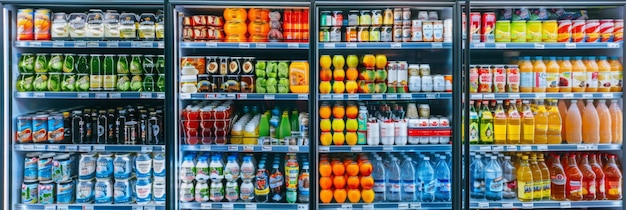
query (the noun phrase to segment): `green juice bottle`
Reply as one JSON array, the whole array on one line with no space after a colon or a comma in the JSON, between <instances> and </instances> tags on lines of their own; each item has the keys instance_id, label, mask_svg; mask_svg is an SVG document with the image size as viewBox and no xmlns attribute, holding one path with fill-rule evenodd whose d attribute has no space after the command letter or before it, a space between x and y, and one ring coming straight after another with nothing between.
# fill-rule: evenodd
<instances>
[{"instance_id":1,"label":"green juice bottle","mask_svg":"<svg viewBox=\"0 0 626 210\"><path fill-rule=\"evenodd\" d=\"M483 105L481 109L480 128L480 143L485 144L494 144L493 116L488 106L488 101L483 101Z\"/></svg>"},{"instance_id":2,"label":"green juice bottle","mask_svg":"<svg viewBox=\"0 0 626 210\"><path fill-rule=\"evenodd\" d=\"M284 111L282 114L281 120L276 132L277 139L283 139L286 137L292 136L291 135L291 124L289 120L289 116L287 111Z\"/></svg>"}]
</instances>

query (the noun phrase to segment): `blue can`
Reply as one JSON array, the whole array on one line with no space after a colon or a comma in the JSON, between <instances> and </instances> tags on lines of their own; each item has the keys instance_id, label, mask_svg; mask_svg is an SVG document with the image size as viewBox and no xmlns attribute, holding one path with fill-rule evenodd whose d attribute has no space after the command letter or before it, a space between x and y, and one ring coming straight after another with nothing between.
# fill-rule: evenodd
<instances>
[{"instance_id":1,"label":"blue can","mask_svg":"<svg viewBox=\"0 0 626 210\"><path fill-rule=\"evenodd\" d=\"M96 162L95 153L84 153L80 155L79 163L78 172L79 179L83 179L86 180L94 178L96 175Z\"/></svg>"},{"instance_id":2,"label":"blue can","mask_svg":"<svg viewBox=\"0 0 626 210\"><path fill-rule=\"evenodd\" d=\"M132 167L132 163L130 157L130 153L118 153L115 158L113 162L114 168L114 178L117 179L127 179L131 177Z\"/></svg>"},{"instance_id":3,"label":"blue can","mask_svg":"<svg viewBox=\"0 0 626 210\"><path fill-rule=\"evenodd\" d=\"M33 125L32 120L33 122L32 116L21 116L17 118L17 128L16 137L17 143L31 143L33 140Z\"/></svg>"},{"instance_id":4,"label":"blue can","mask_svg":"<svg viewBox=\"0 0 626 210\"><path fill-rule=\"evenodd\" d=\"M74 164L69 154L58 154L60 155L56 155L53 159L52 176L52 180L58 183L61 182L65 182L71 180L72 175L73 177L73 172Z\"/></svg>"},{"instance_id":5,"label":"blue can","mask_svg":"<svg viewBox=\"0 0 626 210\"><path fill-rule=\"evenodd\" d=\"M53 160L54 155L55 157L55 153L45 153L41 155L40 154L38 161L38 180L41 181L48 181L52 180Z\"/></svg>"},{"instance_id":6,"label":"blue can","mask_svg":"<svg viewBox=\"0 0 626 210\"><path fill-rule=\"evenodd\" d=\"M46 181L43 181L39 183L38 190L38 198L39 204L54 204L55 202L55 197L54 195L56 191L55 188L55 183L50 180Z\"/></svg>"},{"instance_id":7,"label":"blue can","mask_svg":"<svg viewBox=\"0 0 626 210\"><path fill-rule=\"evenodd\" d=\"M61 143L64 139L64 122L63 115L60 113L54 113L48 116L48 141L51 143Z\"/></svg>"},{"instance_id":8,"label":"blue can","mask_svg":"<svg viewBox=\"0 0 626 210\"><path fill-rule=\"evenodd\" d=\"M153 187L152 180L149 178L138 178L135 187L136 203L141 205L149 203L152 199L152 185Z\"/></svg>"},{"instance_id":9,"label":"blue can","mask_svg":"<svg viewBox=\"0 0 626 210\"><path fill-rule=\"evenodd\" d=\"M25 155L24 164L24 180L30 181L34 180L38 180L38 164L39 156L43 153L37 152L31 152L33 153L28 153Z\"/></svg>"},{"instance_id":10,"label":"blue can","mask_svg":"<svg viewBox=\"0 0 626 210\"><path fill-rule=\"evenodd\" d=\"M74 180L70 180L68 181L62 182L57 184L57 189L56 198L57 204L70 204L74 203L75 188L75 184Z\"/></svg>"},{"instance_id":11,"label":"blue can","mask_svg":"<svg viewBox=\"0 0 626 210\"><path fill-rule=\"evenodd\" d=\"M113 176L114 171L112 154L110 153L100 153L96 162L96 168L95 173L96 178L112 178Z\"/></svg>"},{"instance_id":12,"label":"blue can","mask_svg":"<svg viewBox=\"0 0 626 210\"><path fill-rule=\"evenodd\" d=\"M151 156L147 153L138 153L137 156L134 161L134 168L135 174L137 178L148 178L152 176L153 166L153 161Z\"/></svg>"},{"instance_id":13,"label":"blue can","mask_svg":"<svg viewBox=\"0 0 626 210\"><path fill-rule=\"evenodd\" d=\"M94 197L95 203L99 204L103 204L112 203L113 201L113 186L111 180L112 179L108 179L104 178L106 179L96 179L96 181L94 187Z\"/></svg>"},{"instance_id":14,"label":"blue can","mask_svg":"<svg viewBox=\"0 0 626 210\"><path fill-rule=\"evenodd\" d=\"M36 204L38 201L38 181L36 180L28 180L30 181L25 181L22 185L21 191L21 195L22 203L25 204Z\"/></svg>"},{"instance_id":15,"label":"blue can","mask_svg":"<svg viewBox=\"0 0 626 210\"><path fill-rule=\"evenodd\" d=\"M94 179L90 179L88 180L81 180L77 183L76 192L76 203L83 204L93 203L94 201Z\"/></svg>"},{"instance_id":16,"label":"blue can","mask_svg":"<svg viewBox=\"0 0 626 210\"><path fill-rule=\"evenodd\" d=\"M153 172L155 179L157 178L161 178L165 179L166 174L165 167L165 158L164 153L160 152L156 152L154 153L153 166Z\"/></svg>"},{"instance_id":17,"label":"blue can","mask_svg":"<svg viewBox=\"0 0 626 210\"><path fill-rule=\"evenodd\" d=\"M134 202L134 198L136 198L132 195L134 194L133 188L134 188L133 184L134 184L132 180L130 179L116 179L113 187L114 193L114 203L118 204L123 203L130 203Z\"/></svg>"}]
</instances>

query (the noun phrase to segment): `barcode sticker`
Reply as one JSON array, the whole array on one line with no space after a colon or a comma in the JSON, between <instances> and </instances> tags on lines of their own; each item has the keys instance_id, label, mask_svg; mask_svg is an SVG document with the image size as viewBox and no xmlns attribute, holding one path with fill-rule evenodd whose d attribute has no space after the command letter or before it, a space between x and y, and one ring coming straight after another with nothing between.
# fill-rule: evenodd
<instances>
[{"instance_id":1,"label":"barcode sticker","mask_svg":"<svg viewBox=\"0 0 626 210\"><path fill-rule=\"evenodd\" d=\"M567 94L563 94L563 98L568 99L570 99L574 98L574 94L572 93L565 93Z\"/></svg>"},{"instance_id":2,"label":"barcode sticker","mask_svg":"<svg viewBox=\"0 0 626 210\"><path fill-rule=\"evenodd\" d=\"M613 94L611 93L604 93L603 95L602 93L602 98L613 98Z\"/></svg>"}]
</instances>

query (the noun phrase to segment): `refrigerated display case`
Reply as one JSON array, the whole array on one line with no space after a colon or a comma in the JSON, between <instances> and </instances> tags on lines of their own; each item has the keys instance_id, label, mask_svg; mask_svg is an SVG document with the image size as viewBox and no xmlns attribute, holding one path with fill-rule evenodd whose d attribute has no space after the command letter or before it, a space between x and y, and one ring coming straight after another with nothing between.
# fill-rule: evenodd
<instances>
[{"instance_id":1,"label":"refrigerated display case","mask_svg":"<svg viewBox=\"0 0 626 210\"><path fill-rule=\"evenodd\" d=\"M464 16L464 45L466 62L464 68L465 84L464 125L464 156L464 173L466 178L464 200L471 201L463 204L466 209L558 208L596 208L623 209L623 187L620 161L624 157L622 140L623 130L623 100L622 77L624 3L615 1L597 2L569 1L465 1Z\"/></svg>"},{"instance_id":2,"label":"refrigerated display case","mask_svg":"<svg viewBox=\"0 0 626 210\"><path fill-rule=\"evenodd\" d=\"M3 1L2 10L3 35L4 101L4 171L4 209L165 209L165 143L163 122L164 88L165 70L162 1L114 1L105 3L96 1Z\"/></svg>"}]
</instances>

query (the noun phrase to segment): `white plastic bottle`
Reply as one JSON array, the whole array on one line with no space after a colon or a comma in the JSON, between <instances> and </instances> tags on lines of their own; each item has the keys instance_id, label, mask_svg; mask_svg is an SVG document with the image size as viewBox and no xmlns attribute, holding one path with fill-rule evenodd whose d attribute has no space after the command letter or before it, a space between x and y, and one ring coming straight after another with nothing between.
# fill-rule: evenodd
<instances>
[{"instance_id":1,"label":"white plastic bottle","mask_svg":"<svg viewBox=\"0 0 626 210\"><path fill-rule=\"evenodd\" d=\"M194 172L195 168L194 157L192 156L185 156L181 165L179 174L181 181L186 182L190 182L194 180L195 176Z\"/></svg>"},{"instance_id":2,"label":"white plastic bottle","mask_svg":"<svg viewBox=\"0 0 626 210\"><path fill-rule=\"evenodd\" d=\"M195 164L196 175L195 177L196 181L203 182L207 182L209 178L209 165L207 161L207 157L203 156L199 156L201 157L198 157L196 165Z\"/></svg>"},{"instance_id":3,"label":"white plastic bottle","mask_svg":"<svg viewBox=\"0 0 626 210\"><path fill-rule=\"evenodd\" d=\"M228 159L226 166L224 170L224 178L228 181L236 181L239 179L240 175L240 167L238 162L237 161L236 156L229 156Z\"/></svg>"}]
</instances>

